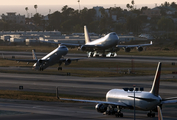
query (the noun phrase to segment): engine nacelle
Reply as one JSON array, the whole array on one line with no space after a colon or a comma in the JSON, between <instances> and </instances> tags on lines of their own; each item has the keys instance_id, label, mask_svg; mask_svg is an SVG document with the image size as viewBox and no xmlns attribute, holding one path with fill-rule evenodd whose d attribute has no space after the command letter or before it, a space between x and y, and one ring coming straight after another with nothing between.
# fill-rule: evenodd
<instances>
[{"instance_id":1,"label":"engine nacelle","mask_svg":"<svg viewBox=\"0 0 177 120\"><path fill-rule=\"evenodd\" d=\"M80 47L80 50L85 51L86 51L86 47L84 45Z\"/></svg>"},{"instance_id":2,"label":"engine nacelle","mask_svg":"<svg viewBox=\"0 0 177 120\"><path fill-rule=\"evenodd\" d=\"M106 111L107 109L107 105L103 104L97 104L95 107L95 108L97 111L98 112L102 113Z\"/></svg>"},{"instance_id":3,"label":"engine nacelle","mask_svg":"<svg viewBox=\"0 0 177 120\"><path fill-rule=\"evenodd\" d=\"M143 47L137 47L138 52L139 51L143 51Z\"/></svg>"},{"instance_id":4,"label":"engine nacelle","mask_svg":"<svg viewBox=\"0 0 177 120\"><path fill-rule=\"evenodd\" d=\"M65 65L69 65L71 63L71 59L66 59L65 64Z\"/></svg>"},{"instance_id":5,"label":"engine nacelle","mask_svg":"<svg viewBox=\"0 0 177 120\"><path fill-rule=\"evenodd\" d=\"M127 47L128 48L124 48L125 52L130 52L131 50L131 48Z\"/></svg>"}]
</instances>

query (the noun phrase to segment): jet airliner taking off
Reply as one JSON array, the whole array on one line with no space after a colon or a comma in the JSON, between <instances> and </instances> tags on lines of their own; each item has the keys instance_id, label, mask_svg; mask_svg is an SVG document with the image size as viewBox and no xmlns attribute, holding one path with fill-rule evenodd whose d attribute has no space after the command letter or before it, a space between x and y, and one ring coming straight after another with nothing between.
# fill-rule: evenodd
<instances>
[{"instance_id":1,"label":"jet airliner taking off","mask_svg":"<svg viewBox=\"0 0 177 120\"><path fill-rule=\"evenodd\" d=\"M115 56L117 51L119 51L120 48L122 48L126 51L124 52L130 52L131 48L132 48L136 47L138 51L143 51L143 47L146 46L152 45L152 41L151 40L150 44L146 44L132 45L118 45L119 41L120 43L118 35L114 32L112 32L101 38L97 39L93 41L91 41L88 31L86 26L84 26L85 41L85 45L77 44L63 43L59 43L62 44L68 47L77 47L80 49L78 50L86 51L88 55L88 57L100 56L100 55L104 57L106 57L106 52L107 54L107 56L112 57L110 56ZM57 43L58 45L58 42L47 42L50 43Z\"/></svg>"},{"instance_id":2,"label":"jet airliner taking off","mask_svg":"<svg viewBox=\"0 0 177 120\"><path fill-rule=\"evenodd\" d=\"M164 104L171 103L177 103L177 97L162 99L159 95L160 73L161 75L161 64L159 61L158 65L154 79L151 90L149 92L141 91L142 92L133 90L135 91L131 92L130 90L120 89L112 89L106 93L106 101L87 100L75 99L59 98L62 100L78 101L82 102L86 102L97 103L97 104L95 107L98 112L103 113L109 115L116 115L116 117L123 117L122 109L133 109L135 108L136 110L151 111L146 115L149 117L155 117L155 113L152 111L157 112L157 106L160 106L162 109L162 105ZM135 100L135 105L134 102L134 98ZM135 95L134 93L135 92Z\"/></svg>"},{"instance_id":3,"label":"jet airliner taking off","mask_svg":"<svg viewBox=\"0 0 177 120\"><path fill-rule=\"evenodd\" d=\"M32 62L34 63L33 68L33 69L37 70L42 71L48 67L58 63L59 65L60 66L64 61L65 65L69 65L71 62L72 61L76 61L80 60L76 58L77 59L69 59L69 58L67 59L63 58L68 52L68 48L66 46L60 45L60 46L45 56L40 59L37 59L34 49L33 51L32 49L33 59L28 60L22 59L7 59L10 60L21 62ZM62 70L62 67L58 67L58 70Z\"/></svg>"}]
</instances>

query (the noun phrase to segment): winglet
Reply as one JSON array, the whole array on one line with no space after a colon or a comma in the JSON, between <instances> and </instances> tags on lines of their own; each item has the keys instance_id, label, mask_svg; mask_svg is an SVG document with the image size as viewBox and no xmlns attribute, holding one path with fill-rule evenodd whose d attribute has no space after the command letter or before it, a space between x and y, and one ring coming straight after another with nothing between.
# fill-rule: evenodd
<instances>
[{"instance_id":1,"label":"winglet","mask_svg":"<svg viewBox=\"0 0 177 120\"><path fill-rule=\"evenodd\" d=\"M91 43L91 40L86 26L84 26L84 30L85 38L85 44L89 43L90 41Z\"/></svg>"},{"instance_id":2,"label":"winglet","mask_svg":"<svg viewBox=\"0 0 177 120\"><path fill-rule=\"evenodd\" d=\"M154 94L156 96L160 95L159 94L159 86L160 82L161 68L161 62L159 62L157 68L156 73L154 79L154 80L150 93Z\"/></svg>"},{"instance_id":3,"label":"winglet","mask_svg":"<svg viewBox=\"0 0 177 120\"><path fill-rule=\"evenodd\" d=\"M163 120L162 111L161 113L161 109L158 105L157 107L158 111L158 120Z\"/></svg>"},{"instance_id":4,"label":"winglet","mask_svg":"<svg viewBox=\"0 0 177 120\"><path fill-rule=\"evenodd\" d=\"M35 49L33 49L32 52L33 60L37 60L36 54L35 53Z\"/></svg>"}]
</instances>

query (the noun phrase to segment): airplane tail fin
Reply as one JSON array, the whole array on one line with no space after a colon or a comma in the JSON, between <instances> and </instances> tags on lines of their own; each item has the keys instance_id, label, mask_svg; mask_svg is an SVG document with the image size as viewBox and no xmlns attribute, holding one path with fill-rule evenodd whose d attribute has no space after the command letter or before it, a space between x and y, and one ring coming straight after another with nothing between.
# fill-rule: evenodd
<instances>
[{"instance_id":1,"label":"airplane tail fin","mask_svg":"<svg viewBox=\"0 0 177 120\"><path fill-rule=\"evenodd\" d=\"M158 105L157 107L158 111L158 120L163 120L162 111L161 113L161 109Z\"/></svg>"},{"instance_id":2,"label":"airplane tail fin","mask_svg":"<svg viewBox=\"0 0 177 120\"><path fill-rule=\"evenodd\" d=\"M154 80L150 93L154 94L156 96L160 95L159 94L159 86L160 82L161 68L161 62L159 62L157 68L156 73L154 79Z\"/></svg>"},{"instance_id":3,"label":"airplane tail fin","mask_svg":"<svg viewBox=\"0 0 177 120\"><path fill-rule=\"evenodd\" d=\"M84 26L84 30L85 38L85 44L89 43L90 41L91 43L91 40L86 26Z\"/></svg>"},{"instance_id":4,"label":"airplane tail fin","mask_svg":"<svg viewBox=\"0 0 177 120\"><path fill-rule=\"evenodd\" d=\"M32 52L33 60L37 60L36 54L35 53L35 49L33 49Z\"/></svg>"}]
</instances>

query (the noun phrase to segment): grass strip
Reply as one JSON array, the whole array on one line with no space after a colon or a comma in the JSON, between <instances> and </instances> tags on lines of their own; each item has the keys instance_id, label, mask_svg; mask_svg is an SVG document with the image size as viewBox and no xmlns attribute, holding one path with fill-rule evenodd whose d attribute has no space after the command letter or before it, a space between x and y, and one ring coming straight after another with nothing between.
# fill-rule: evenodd
<instances>
[{"instance_id":1,"label":"grass strip","mask_svg":"<svg viewBox=\"0 0 177 120\"><path fill-rule=\"evenodd\" d=\"M56 102L61 100L59 98L58 100L55 93L50 93L36 92L32 92L20 90L14 91L16 90L0 90L0 98L9 99L13 99L28 100L41 101ZM85 96L73 95L61 94L58 96L62 98L81 99L96 100L105 100L105 98L97 97L91 97Z\"/></svg>"}]
</instances>

